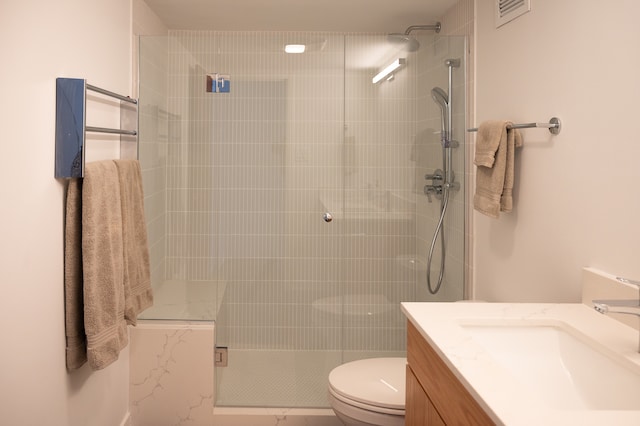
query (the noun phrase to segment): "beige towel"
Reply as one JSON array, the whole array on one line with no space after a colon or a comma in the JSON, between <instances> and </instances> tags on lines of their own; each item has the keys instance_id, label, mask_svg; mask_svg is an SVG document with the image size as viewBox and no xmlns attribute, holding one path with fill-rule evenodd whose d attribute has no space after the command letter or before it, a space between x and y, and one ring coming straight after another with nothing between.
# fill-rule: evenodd
<instances>
[{"instance_id":1,"label":"beige towel","mask_svg":"<svg viewBox=\"0 0 640 426\"><path fill-rule=\"evenodd\" d=\"M86 348L86 337L84 328L82 264L82 232L81 223L82 219L81 198L81 179L71 179L68 184L66 203L65 227L64 262L65 323L66 349L66 365L69 372L78 369L87 361Z\"/></svg>"},{"instance_id":2,"label":"beige towel","mask_svg":"<svg viewBox=\"0 0 640 426\"><path fill-rule=\"evenodd\" d=\"M487 216L498 218L501 210L507 212L512 211L512 192L514 180L514 155L515 147L523 145L520 133L517 129L506 130L511 123L506 121L488 121L480 125L476 142L476 153L474 162L477 166L476 177L476 192L474 196L474 208Z\"/></svg>"},{"instance_id":3,"label":"beige towel","mask_svg":"<svg viewBox=\"0 0 640 426\"><path fill-rule=\"evenodd\" d=\"M115 163L118 169L121 201L124 256L124 284L125 306L125 319L129 324L136 325L138 314L152 305L153 299L150 281L150 270L146 224L144 212L144 202L141 171L138 160L116 160Z\"/></svg>"},{"instance_id":4,"label":"beige towel","mask_svg":"<svg viewBox=\"0 0 640 426\"><path fill-rule=\"evenodd\" d=\"M500 211L507 213L512 212L513 202L513 192L515 173L515 147L521 147L523 143L520 131L516 129L509 129L507 132L507 151L505 167L505 171L504 184L500 200Z\"/></svg>"},{"instance_id":5,"label":"beige towel","mask_svg":"<svg viewBox=\"0 0 640 426\"><path fill-rule=\"evenodd\" d=\"M501 140L506 140L506 127L509 122L503 121L486 121L479 126L477 134L476 143L474 162L475 165L491 168L494 163L496 154L498 150Z\"/></svg>"},{"instance_id":6,"label":"beige towel","mask_svg":"<svg viewBox=\"0 0 640 426\"><path fill-rule=\"evenodd\" d=\"M86 164L82 192L82 253L84 288L84 324L87 337L87 357L91 368L95 370L102 369L118 359L119 353L128 343L127 327L124 318L125 303L123 281L123 251L121 205L118 173L114 161L102 161Z\"/></svg>"}]
</instances>

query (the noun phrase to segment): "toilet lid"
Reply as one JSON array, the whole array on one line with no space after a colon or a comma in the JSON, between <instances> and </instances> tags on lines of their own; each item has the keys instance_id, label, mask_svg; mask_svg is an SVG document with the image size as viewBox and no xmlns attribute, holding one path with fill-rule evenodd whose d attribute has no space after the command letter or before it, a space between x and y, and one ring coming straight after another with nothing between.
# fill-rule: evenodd
<instances>
[{"instance_id":1,"label":"toilet lid","mask_svg":"<svg viewBox=\"0 0 640 426\"><path fill-rule=\"evenodd\" d=\"M345 398L373 406L395 409L404 410L405 406L405 392L406 358L373 358L350 362L337 367L330 372L329 379L330 387L335 393Z\"/></svg>"}]
</instances>

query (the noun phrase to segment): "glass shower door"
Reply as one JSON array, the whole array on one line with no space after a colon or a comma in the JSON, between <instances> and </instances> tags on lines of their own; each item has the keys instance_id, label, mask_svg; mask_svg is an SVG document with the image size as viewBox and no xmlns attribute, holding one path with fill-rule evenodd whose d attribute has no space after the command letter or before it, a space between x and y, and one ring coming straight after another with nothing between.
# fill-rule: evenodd
<instances>
[{"instance_id":1,"label":"glass shower door","mask_svg":"<svg viewBox=\"0 0 640 426\"><path fill-rule=\"evenodd\" d=\"M287 55L283 49L291 34L265 34L211 33L209 41L211 48L204 69L221 71L230 76L230 93L208 94L209 113L206 118L212 131L214 195L211 206L217 230L215 239L219 285L224 286L224 294L216 322L216 345L228 348L228 365L216 369L216 406L326 407L326 378L330 370L341 363L342 324L337 262L341 254L337 220L330 221L324 214L332 211L342 185L339 170L343 131L343 37L334 35L299 35L310 47L304 55Z\"/></svg>"}]
</instances>

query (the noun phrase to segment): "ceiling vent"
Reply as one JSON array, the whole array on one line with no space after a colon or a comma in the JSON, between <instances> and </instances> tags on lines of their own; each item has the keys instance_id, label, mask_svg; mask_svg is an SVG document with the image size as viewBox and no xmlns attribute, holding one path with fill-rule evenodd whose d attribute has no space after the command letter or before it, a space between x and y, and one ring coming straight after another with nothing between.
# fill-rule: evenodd
<instances>
[{"instance_id":1,"label":"ceiling vent","mask_svg":"<svg viewBox=\"0 0 640 426\"><path fill-rule=\"evenodd\" d=\"M529 12L531 8L530 4L530 0L495 0L495 8L496 28L497 28L524 14L524 13Z\"/></svg>"}]
</instances>

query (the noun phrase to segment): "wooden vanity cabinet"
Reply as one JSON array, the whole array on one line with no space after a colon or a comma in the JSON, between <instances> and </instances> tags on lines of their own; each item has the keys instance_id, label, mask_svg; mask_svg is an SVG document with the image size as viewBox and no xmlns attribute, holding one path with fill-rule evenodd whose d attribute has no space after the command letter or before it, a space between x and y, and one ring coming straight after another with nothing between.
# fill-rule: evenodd
<instances>
[{"instance_id":1,"label":"wooden vanity cabinet","mask_svg":"<svg viewBox=\"0 0 640 426\"><path fill-rule=\"evenodd\" d=\"M407 364L406 381L406 398L405 425L419 425L442 426L446 425L429 399L425 391L420 384L412 370Z\"/></svg>"},{"instance_id":2,"label":"wooden vanity cabinet","mask_svg":"<svg viewBox=\"0 0 640 426\"><path fill-rule=\"evenodd\" d=\"M477 426L491 425L495 424L450 370L444 362L422 336L412 323L408 321L407 329L408 333L407 345L406 405L405 422L406 426L472 425Z\"/></svg>"}]
</instances>

